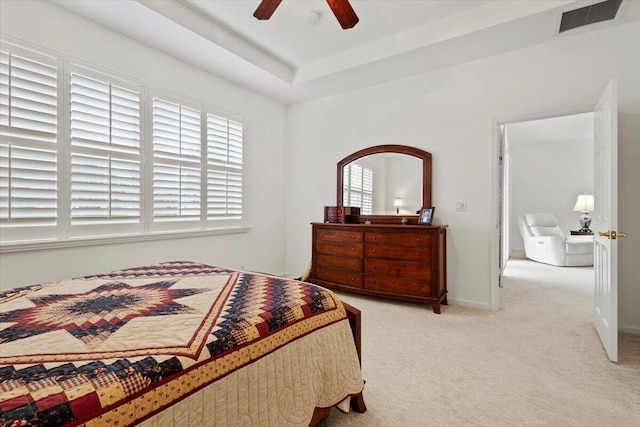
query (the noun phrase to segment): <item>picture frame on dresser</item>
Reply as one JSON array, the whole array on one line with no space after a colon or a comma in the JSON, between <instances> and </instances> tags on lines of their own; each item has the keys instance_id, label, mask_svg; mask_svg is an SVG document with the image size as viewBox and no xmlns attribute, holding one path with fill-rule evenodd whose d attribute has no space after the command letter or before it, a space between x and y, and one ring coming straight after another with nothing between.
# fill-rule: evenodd
<instances>
[{"instance_id":1,"label":"picture frame on dresser","mask_svg":"<svg viewBox=\"0 0 640 427\"><path fill-rule=\"evenodd\" d=\"M431 206L429 207L423 207L420 212L420 215L418 220L418 224L421 225L431 225L432 223L435 207Z\"/></svg>"}]
</instances>

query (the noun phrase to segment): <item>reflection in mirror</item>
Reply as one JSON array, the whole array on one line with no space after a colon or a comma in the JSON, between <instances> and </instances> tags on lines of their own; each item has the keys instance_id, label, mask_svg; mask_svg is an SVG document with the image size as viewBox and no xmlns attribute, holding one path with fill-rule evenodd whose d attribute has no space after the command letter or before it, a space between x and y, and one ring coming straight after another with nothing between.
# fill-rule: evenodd
<instances>
[{"instance_id":1,"label":"reflection in mirror","mask_svg":"<svg viewBox=\"0 0 640 427\"><path fill-rule=\"evenodd\" d=\"M422 159L409 155L397 153L376 153L358 159L346 165L343 170L343 206L361 206L361 215L412 215L422 207L423 165Z\"/></svg>"}]
</instances>

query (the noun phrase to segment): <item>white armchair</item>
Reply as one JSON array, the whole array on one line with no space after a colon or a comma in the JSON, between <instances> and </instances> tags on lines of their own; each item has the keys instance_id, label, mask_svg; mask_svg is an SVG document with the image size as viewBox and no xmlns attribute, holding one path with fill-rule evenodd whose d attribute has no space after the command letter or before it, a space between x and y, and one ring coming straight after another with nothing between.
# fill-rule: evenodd
<instances>
[{"instance_id":1,"label":"white armchair","mask_svg":"<svg viewBox=\"0 0 640 427\"><path fill-rule=\"evenodd\" d=\"M539 262L559 266L593 266L593 236L574 236L566 237L552 214L546 213L537 214L527 214L519 219L520 230L524 243L526 258Z\"/></svg>"}]
</instances>

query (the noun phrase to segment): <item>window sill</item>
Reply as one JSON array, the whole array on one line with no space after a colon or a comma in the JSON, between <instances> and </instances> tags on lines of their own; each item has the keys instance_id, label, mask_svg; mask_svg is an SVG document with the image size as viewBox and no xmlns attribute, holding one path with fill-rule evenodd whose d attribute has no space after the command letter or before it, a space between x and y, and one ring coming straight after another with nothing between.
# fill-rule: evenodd
<instances>
[{"instance_id":1,"label":"window sill","mask_svg":"<svg viewBox=\"0 0 640 427\"><path fill-rule=\"evenodd\" d=\"M112 244L128 243L174 239L202 237L216 235L246 233L250 231L252 227L244 226L234 226L232 227L222 227L213 229L201 230L194 230L174 232L159 232L144 234L137 234L110 236L86 236L74 238L58 239L52 239L33 241L17 241L4 243L0 243L0 254L41 250L76 247L93 246Z\"/></svg>"}]
</instances>

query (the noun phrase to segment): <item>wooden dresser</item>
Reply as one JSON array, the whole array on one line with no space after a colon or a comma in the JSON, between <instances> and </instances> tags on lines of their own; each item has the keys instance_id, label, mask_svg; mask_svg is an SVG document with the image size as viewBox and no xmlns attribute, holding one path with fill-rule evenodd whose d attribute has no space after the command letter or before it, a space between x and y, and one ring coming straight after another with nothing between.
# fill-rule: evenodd
<instances>
[{"instance_id":1,"label":"wooden dresser","mask_svg":"<svg viewBox=\"0 0 640 427\"><path fill-rule=\"evenodd\" d=\"M380 224L353 224L313 223L312 263L309 281L329 288L389 298L432 303L434 313L441 313L440 304L447 304L446 269L446 225L428 226L422 225Z\"/></svg>"}]
</instances>

